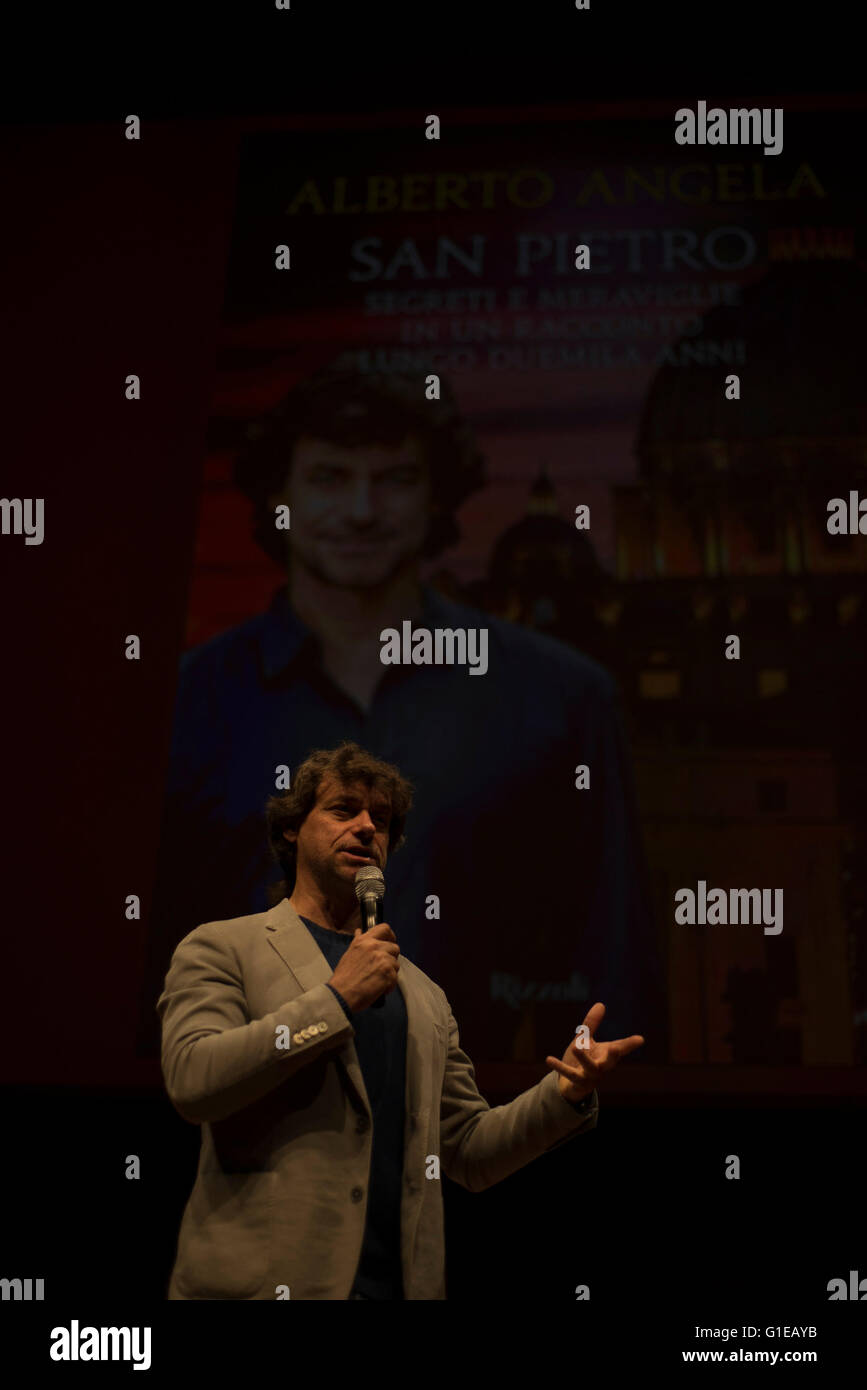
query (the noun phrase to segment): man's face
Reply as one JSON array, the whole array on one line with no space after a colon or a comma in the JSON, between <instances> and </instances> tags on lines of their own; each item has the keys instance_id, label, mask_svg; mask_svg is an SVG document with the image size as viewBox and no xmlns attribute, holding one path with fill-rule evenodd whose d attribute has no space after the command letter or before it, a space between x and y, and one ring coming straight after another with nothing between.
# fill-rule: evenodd
<instances>
[{"instance_id":1,"label":"man's face","mask_svg":"<svg viewBox=\"0 0 867 1390\"><path fill-rule=\"evenodd\" d=\"M287 535L291 555L320 579L340 587L366 588L384 584L421 552L430 517L430 481L419 440L409 435L399 447L389 448L373 445L348 449L317 438L302 436L295 445L283 490L269 499L271 507L284 503L290 507L290 529Z\"/></svg>"},{"instance_id":2,"label":"man's face","mask_svg":"<svg viewBox=\"0 0 867 1390\"><path fill-rule=\"evenodd\" d=\"M298 872L311 875L321 887L334 889L337 882L352 886L359 868L372 864L384 870L387 858L391 808L388 800L382 793L361 783L345 784L329 773L321 782L315 804L298 830L284 832L286 839L297 842Z\"/></svg>"}]
</instances>

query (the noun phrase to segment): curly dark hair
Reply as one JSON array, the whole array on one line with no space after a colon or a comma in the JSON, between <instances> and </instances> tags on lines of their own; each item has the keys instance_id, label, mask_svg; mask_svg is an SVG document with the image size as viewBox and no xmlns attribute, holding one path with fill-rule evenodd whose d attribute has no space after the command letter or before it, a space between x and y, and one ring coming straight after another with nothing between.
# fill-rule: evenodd
<instances>
[{"instance_id":1,"label":"curly dark hair","mask_svg":"<svg viewBox=\"0 0 867 1390\"><path fill-rule=\"evenodd\" d=\"M253 504L253 536L264 553L284 567L288 533L276 529L268 498L283 488L295 443L304 435L325 439L342 447L353 448L374 444L394 448L409 435L418 436L428 468L435 506L422 551L426 557L435 556L459 540L455 513L464 500L485 483L485 461L476 444L472 428L463 420L449 385L440 377L440 400L426 400L421 374L391 373L365 374L336 360L305 382L293 388L272 411L247 427L247 441L236 457L233 470L234 483Z\"/></svg>"},{"instance_id":2,"label":"curly dark hair","mask_svg":"<svg viewBox=\"0 0 867 1390\"><path fill-rule=\"evenodd\" d=\"M265 808L266 822L271 850L283 871L284 881L270 886L274 903L284 896L291 896L295 882L297 862L297 844L285 839L283 832L288 829L298 829L314 806L324 777L331 774L346 786L360 782L386 796L391 804L388 849L390 855L405 843L404 827L413 802L413 786L394 765L378 759L354 742L345 741L333 749L312 751L294 773L291 788L270 797Z\"/></svg>"}]
</instances>

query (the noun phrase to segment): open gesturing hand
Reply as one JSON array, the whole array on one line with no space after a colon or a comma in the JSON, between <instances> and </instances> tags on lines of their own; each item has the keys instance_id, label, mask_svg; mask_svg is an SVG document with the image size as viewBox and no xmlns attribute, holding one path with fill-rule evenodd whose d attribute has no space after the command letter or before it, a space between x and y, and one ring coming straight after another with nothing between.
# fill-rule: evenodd
<instances>
[{"instance_id":1,"label":"open gesturing hand","mask_svg":"<svg viewBox=\"0 0 867 1390\"><path fill-rule=\"evenodd\" d=\"M559 1084L561 1093L568 1101L580 1101L594 1090L601 1075L612 1068L624 1057L643 1044L645 1040L642 1035L633 1035L625 1039L603 1042L597 1041L594 1035L605 1014L605 1005L597 1002L586 1015L583 1026L588 1028L589 1036L585 1045L581 1046L577 1035L569 1045L561 1061L549 1055L545 1063L559 1073Z\"/></svg>"}]
</instances>

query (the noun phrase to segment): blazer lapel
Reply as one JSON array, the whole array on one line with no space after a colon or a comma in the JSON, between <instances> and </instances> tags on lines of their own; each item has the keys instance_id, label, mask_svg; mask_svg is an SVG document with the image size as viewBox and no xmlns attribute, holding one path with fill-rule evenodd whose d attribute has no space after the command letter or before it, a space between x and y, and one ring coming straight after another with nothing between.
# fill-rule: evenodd
<instances>
[{"instance_id":1,"label":"blazer lapel","mask_svg":"<svg viewBox=\"0 0 867 1390\"><path fill-rule=\"evenodd\" d=\"M265 915L265 926L271 945L294 976L304 992L330 980L333 969L287 898L283 899ZM398 973L398 985L404 998L407 1014L406 1108L408 1116L416 1116L420 1107L420 1086L424 1071L421 1064L420 1034L431 1021L408 971ZM354 1041L350 1039L337 1055L344 1066L347 1079L356 1093L362 1109L370 1116L371 1109Z\"/></svg>"}]
</instances>

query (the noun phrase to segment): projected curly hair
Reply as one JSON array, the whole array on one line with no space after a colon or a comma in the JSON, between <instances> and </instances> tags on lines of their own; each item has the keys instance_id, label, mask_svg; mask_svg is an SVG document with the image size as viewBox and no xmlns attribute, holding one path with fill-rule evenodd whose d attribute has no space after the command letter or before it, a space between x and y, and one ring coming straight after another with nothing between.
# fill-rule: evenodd
<instances>
[{"instance_id":1,"label":"projected curly hair","mask_svg":"<svg viewBox=\"0 0 867 1390\"><path fill-rule=\"evenodd\" d=\"M291 789L271 796L265 807L267 830L271 849L284 873L284 883L272 885L272 904L284 896L290 896L294 888L297 862L297 846L284 838L284 830L299 828L315 804L323 778L330 774L345 786L359 782L387 797L391 806L388 849L390 855L405 843L404 829L413 798L413 787L395 766L376 758L353 741L344 741L335 749L313 751L293 774Z\"/></svg>"},{"instance_id":2,"label":"projected curly hair","mask_svg":"<svg viewBox=\"0 0 867 1390\"><path fill-rule=\"evenodd\" d=\"M362 374L355 368L341 366L339 359L291 390L274 410L248 427L247 441L236 458L233 471L234 483L253 504L253 536L263 551L283 567L286 561L287 532L277 532L267 498L283 488L296 440L303 436L316 437L347 448L375 445L396 448L409 434L418 437L429 471L434 508L422 552L427 557L436 556L460 538L455 515L462 502L485 483L485 460L476 445L472 429L462 418L450 387L440 379L441 400L426 400L422 374Z\"/></svg>"}]
</instances>

